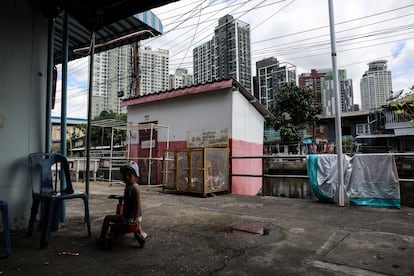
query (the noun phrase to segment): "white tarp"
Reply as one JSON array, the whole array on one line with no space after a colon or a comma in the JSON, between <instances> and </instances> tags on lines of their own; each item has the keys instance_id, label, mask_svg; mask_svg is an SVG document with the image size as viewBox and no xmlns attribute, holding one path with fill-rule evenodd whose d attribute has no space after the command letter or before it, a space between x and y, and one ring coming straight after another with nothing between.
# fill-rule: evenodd
<instances>
[{"instance_id":1,"label":"white tarp","mask_svg":"<svg viewBox=\"0 0 414 276\"><path fill-rule=\"evenodd\" d=\"M398 174L394 158L391 154L357 154L352 157L345 155L343 156L345 197L347 203L355 205L362 205L380 207L400 207L400 194ZM308 155L308 172L310 188L318 199L325 202L337 202L338 192L337 155L329 154L321 155Z\"/></svg>"}]
</instances>

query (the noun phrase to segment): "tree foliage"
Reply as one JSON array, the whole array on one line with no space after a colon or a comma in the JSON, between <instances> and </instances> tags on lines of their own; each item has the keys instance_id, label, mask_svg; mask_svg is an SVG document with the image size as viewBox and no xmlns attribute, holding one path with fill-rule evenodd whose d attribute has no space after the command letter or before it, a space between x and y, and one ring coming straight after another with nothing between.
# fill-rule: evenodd
<instances>
[{"instance_id":1,"label":"tree foliage","mask_svg":"<svg viewBox=\"0 0 414 276\"><path fill-rule=\"evenodd\" d=\"M398 115L404 115L412 124L414 121L414 85L410 88L410 92L407 93L403 96L394 100L394 101L389 104L389 107Z\"/></svg>"},{"instance_id":2,"label":"tree foliage","mask_svg":"<svg viewBox=\"0 0 414 276\"><path fill-rule=\"evenodd\" d=\"M108 127L104 128L95 126L91 126L91 146L107 146L111 145L112 128ZM114 119L126 122L127 120L127 114L117 114L110 110L108 111L102 111L100 115L95 117L92 121L97 121L109 119ZM126 140L126 133L122 130L114 129L114 139L113 141L114 145L119 144Z\"/></svg>"},{"instance_id":3,"label":"tree foliage","mask_svg":"<svg viewBox=\"0 0 414 276\"><path fill-rule=\"evenodd\" d=\"M302 130L313 124L316 120L316 115L320 114L321 108L314 105L314 99L312 90L308 88L298 87L292 83L284 85L276 96L275 101L275 106L272 112L275 116L274 120L268 122L275 130L279 130L283 142L287 142L298 141L302 139L300 132Z\"/></svg>"}]
</instances>

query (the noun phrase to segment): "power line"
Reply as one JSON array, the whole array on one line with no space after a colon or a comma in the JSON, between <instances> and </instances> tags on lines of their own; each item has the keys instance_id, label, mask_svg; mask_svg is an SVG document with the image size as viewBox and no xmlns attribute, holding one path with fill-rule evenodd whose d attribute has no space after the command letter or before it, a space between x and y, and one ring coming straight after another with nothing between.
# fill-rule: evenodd
<instances>
[{"instance_id":1,"label":"power line","mask_svg":"<svg viewBox=\"0 0 414 276\"><path fill-rule=\"evenodd\" d=\"M213 33L206 34L206 30L212 26L208 22L217 21L215 17L231 8L233 9L233 13L227 13L240 15L237 19L251 12L270 5L276 5L286 1L278 1L274 2L264 1L229 1L225 9L221 9L222 3L218 1L213 1L206 7L202 7L206 1L192 1L190 9L180 14L165 18L177 20L164 26L172 26L171 30L166 31L162 37L168 37L177 31L185 28L188 29L185 36L181 36L179 40L168 40L159 48L163 48L170 45L169 50L171 55L169 60L170 68L173 66L192 66L192 56L189 56L189 49L195 44L213 35ZM328 27L327 25L293 33L285 34L281 36L251 42L251 45L261 45L267 42L274 40L297 36L302 36L299 40L288 42L271 47L256 49L254 54L252 50L252 59L268 55L283 55L296 60L306 58L310 56L326 55L327 53L312 55L303 55L311 51L324 51L327 44L327 40L314 41L315 39L327 37L328 34L319 35L308 38L303 36ZM348 48L343 48L339 51L354 51L365 48L378 46L412 39L412 37L403 37L399 40L383 41L391 36L389 34L410 35L409 30L413 27L408 24L390 28L382 28L378 30L357 35L344 36L338 39L339 47L344 47L354 45L380 40L385 42L375 44ZM414 6L414 4L412 4L369 15L340 22L335 25L344 26L349 23L361 20L372 18ZM405 17L412 16L414 13L410 13L395 17L365 24L343 30L337 31L337 33L344 33L362 28L396 20ZM269 20L273 16L269 16L253 27L252 29L256 28ZM76 72L82 71L88 64L82 63L86 65L80 65L75 66ZM294 2L292 0L272 15L276 14L290 5ZM116 77L106 81L102 84L117 81ZM196 24L187 24L194 20L197 20ZM148 44L159 39L154 37ZM248 4L254 4L254 6L247 7L243 9ZM302 55L301 57L293 57L296 55ZM193 16L197 13L198 9L198 17ZM195 34L201 34L198 38ZM303 43L308 40L310 43ZM178 51L173 51L176 47ZM176 10L170 12L176 13ZM206 15L210 17L205 19ZM203 14L203 20L201 20Z\"/></svg>"}]
</instances>

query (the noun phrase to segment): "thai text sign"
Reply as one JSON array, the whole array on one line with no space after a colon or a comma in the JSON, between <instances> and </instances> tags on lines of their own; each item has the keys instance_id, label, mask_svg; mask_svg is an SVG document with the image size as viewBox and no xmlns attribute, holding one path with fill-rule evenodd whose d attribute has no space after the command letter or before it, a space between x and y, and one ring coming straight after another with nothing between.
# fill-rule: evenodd
<instances>
[{"instance_id":1,"label":"thai text sign","mask_svg":"<svg viewBox=\"0 0 414 276\"><path fill-rule=\"evenodd\" d=\"M187 131L187 147L190 148L216 147L228 147L228 129L227 128L223 129L214 129L210 130L192 131Z\"/></svg>"}]
</instances>

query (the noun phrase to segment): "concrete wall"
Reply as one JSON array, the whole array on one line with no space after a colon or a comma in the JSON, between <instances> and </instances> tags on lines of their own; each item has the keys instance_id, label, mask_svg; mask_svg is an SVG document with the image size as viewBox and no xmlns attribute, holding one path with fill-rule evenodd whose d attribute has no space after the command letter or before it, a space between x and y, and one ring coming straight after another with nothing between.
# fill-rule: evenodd
<instances>
[{"instance_id":1,"label":"concrete wall","mask_svg":"<svg viewBox=\"0 0 414 276\"><path fill-rule=\"evenodd\" d=\"M23 228L27 227L31 203L31 188L28 181L27 155L31 152L44 150L46 77L47 45L47 20L42 16L38 7L29 0L7 0L2 2L0 13L0 32L3 38L0 47L0 102L0 199L8 202L11 228Z\"/></svg>"},{"instance_id":2,"label":"concrete wall","mask_svg":"<svg viewBox=\"0 0 414 276\"><path fill-rule=\"evenodd\" d=\"M231 104L231 95L230 91L223 91L203 93L203 94L179 97L178 99L165 100L158 102L128 107L128 121L135 124L156 121L162 125L166 125L170 127L170 142L187 141L187 130L205 130L212 129L229 128L229 133L231 133L231 121L232 117ZM159 130L159 141L166 141L165 131Z\"/></svg>"},{"instance_id":3,"label":"concrete wall","mask_svg":"<svg viewBox=\"0 0 414 276\"><path fill-rule=\"evenodd\" d=\"M238 92L233 92L232 105L232 116L233 126L231 134L231 156L263 156L264 119L263 116L251 105L245 97ZM236 194L251 195L256 195L260 190L262 186L262 178L258 177L244 177L232 177L232 193ZM258 158L259 159L232 159L231 164L233 174L241 174L262 175L262 159Z\"/></svg>"},{"instance_id":4,"label":"concrete wall","mask_svg":"<svg viewBox=\"0 0 414 276\"><path fill-rule=\"evenodd\" d=\"M263 123L264 125L264 119L262 115L255 109L241 93L234 90L232 100L232 123L233 125L231 133L231 138L237 140L241 140L250 142L255 143L263 144L264 130Z\"/></svg>"}]
</instances>

